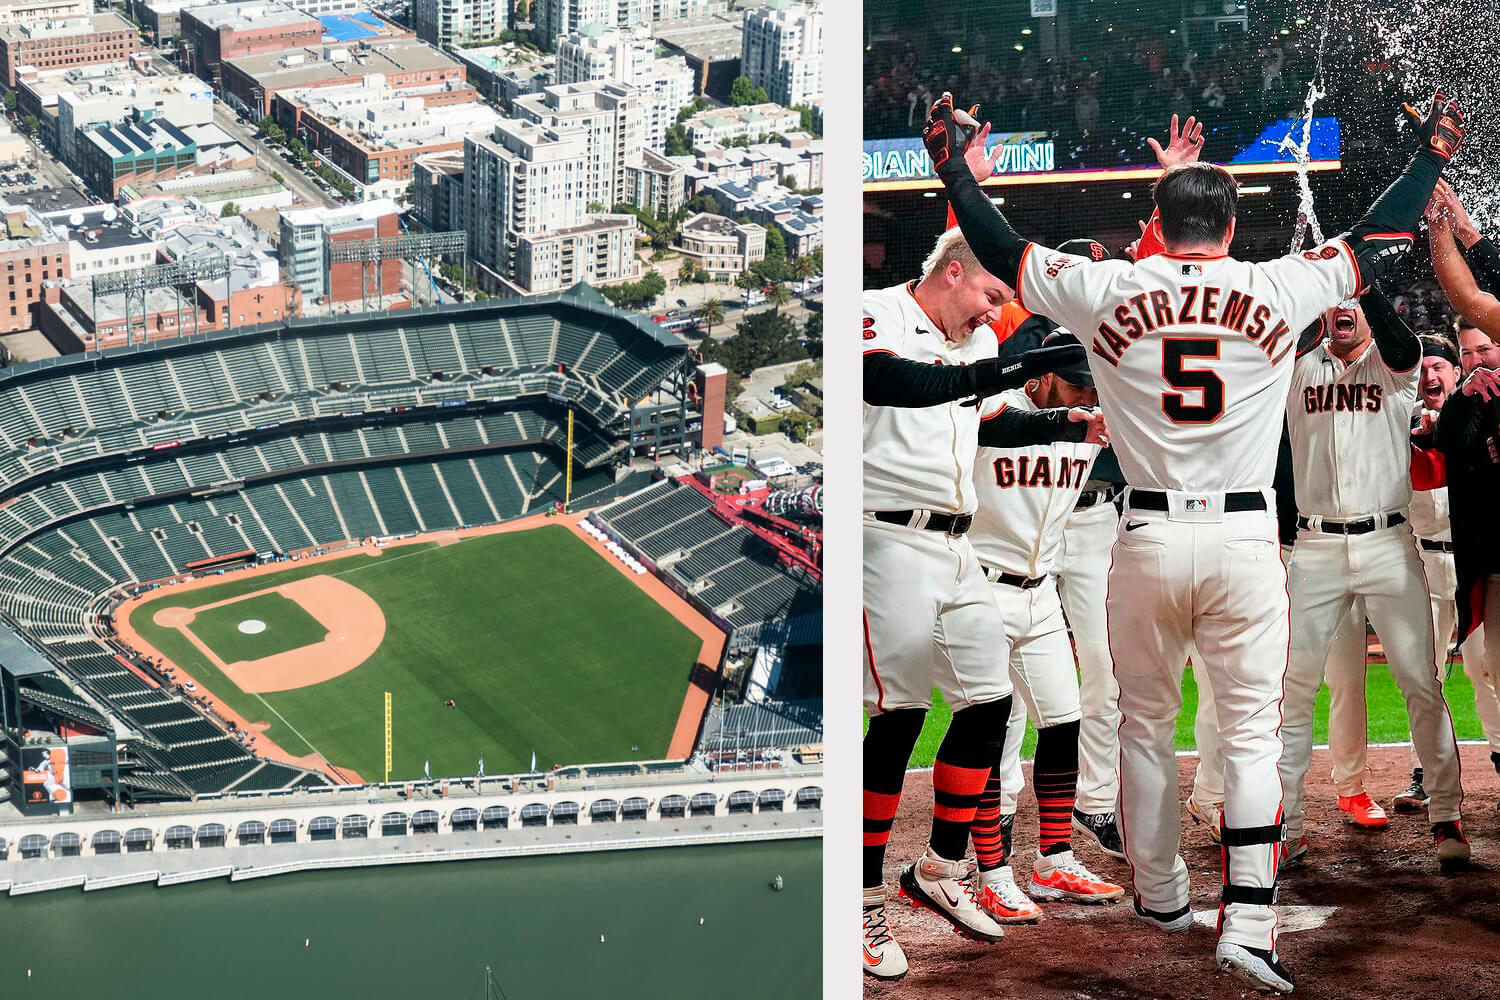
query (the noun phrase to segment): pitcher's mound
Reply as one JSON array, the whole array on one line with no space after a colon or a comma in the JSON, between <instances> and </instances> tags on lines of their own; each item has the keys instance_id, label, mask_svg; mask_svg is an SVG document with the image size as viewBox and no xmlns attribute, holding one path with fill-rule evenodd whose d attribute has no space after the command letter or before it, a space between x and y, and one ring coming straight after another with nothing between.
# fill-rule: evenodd
<instances>
[{"instance_id":1,"label":"pitcher's mound","mask_svg":"<svg viewBox=\"0 0 1500 1000\"><path fill-rule=\"evenodd\" d=\"M239 632L250 635L257 634L264 632L267 626L264 621L256 619L248 619L240 622L237 627Z\"/></svg>"}]
</instances>

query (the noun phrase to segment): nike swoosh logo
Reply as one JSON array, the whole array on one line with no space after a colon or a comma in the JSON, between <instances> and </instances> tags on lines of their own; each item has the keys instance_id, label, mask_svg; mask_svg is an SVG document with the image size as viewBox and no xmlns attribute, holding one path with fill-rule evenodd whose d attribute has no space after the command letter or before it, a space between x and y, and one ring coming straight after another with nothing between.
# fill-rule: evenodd
<instances>
[{"instance_id":1,"label":"nike swoosh logo","mask_svg":"<svg viewBox=\"0 0 1500 1000\"><path fill-rule=\"evenodd\" d=\"M951 896L947 893L946 886L939 886L944 897L950 906L957 906L959 903L959 899Z\"/></svg>"},{"instance_id":2,"label":"nike swoosh logo","mask_svg":"<svg viewBox=\"0 0 1500 1000\"><path fill-rule=\"evenodd\" d=\"M867 946L863 947L865 962L870 965L879 965L881 961L881 958L873 954Z\"/></svg>"},{"instance_id":3,"label":"nike swoosh logo","mask_svg":"<svg viewBox=\"0 0 1500 1000\"><path fill-rule=\"evenodd\" d=\"M1135 530L1146 525L1149 522L1132 522L1126 521L1125 528L1126 532Z\"/></svg>"}]
</instances>

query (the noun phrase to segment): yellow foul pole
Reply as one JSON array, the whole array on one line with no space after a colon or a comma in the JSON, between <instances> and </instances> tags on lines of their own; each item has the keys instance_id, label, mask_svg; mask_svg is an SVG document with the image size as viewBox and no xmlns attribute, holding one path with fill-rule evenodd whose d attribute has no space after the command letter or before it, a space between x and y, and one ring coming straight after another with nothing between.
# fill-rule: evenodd
<instances>
[{"instance_id":1,"label":"yellow foul pole","mask_svg":"<svg viewBox=\"0 0 1500 1000\"><path fill-rule=\"evenodd\" d=\"M384 729L385 751L385 782L389 782L392 765L392 700L390 692L385 692L384 699Z\"/></svg>"},{"instance_id":2,"label":"yellow foul pole","mask_svg":"<svg viewBox=\"0 0 1500 1000\"><path fill-rule=\"evenodd\" d=\"M570 407L568 415L567 451L566 462L564 511L566 512L570 502L571 493L572 477L573 438L574 430L574 412Z\"/></svg>"}]
</instances>

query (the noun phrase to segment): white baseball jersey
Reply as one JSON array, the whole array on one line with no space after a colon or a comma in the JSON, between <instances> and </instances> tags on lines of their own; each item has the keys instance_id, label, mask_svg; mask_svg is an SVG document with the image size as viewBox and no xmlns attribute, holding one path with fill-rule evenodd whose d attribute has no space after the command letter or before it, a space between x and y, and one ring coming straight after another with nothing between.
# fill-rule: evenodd
<instances>
[{"instance_id":1,"label":"white baseball jersey","mask_svg":"<svg viewBox=\"0 0 1500 1000\"><path fill-rule=\"evenodd\" d=\"M1324 342L1296 361L1287 414L1292 449L1296 500L1301 514L1336 519L1360 518L1379 513L1405 510L1410 502L1411 415L1417 399L1417 365L1402 373L1391 370L1372 341L1358 358L1346 364L1331 353Z\"/></svg>"},{"instance_id":2,"label":"white baseball jersey","mask_svg":"<svg viewBox=\"0 0 1500 1000\"><path fill-rule=\"evenodd\" d=\"M1064 529L1101 447L1080 442L1057 442L1019 448L979 448L974 471L974 485L978 495L978 507L969 537L984 566L1033 578L1057 573L1060 561ZM1039 409L1023 389L1013 389L988 399L983 419L992 419L1006 408L1033 412Z\"/></svg>"},{"instance_id":3,"label":"white baseball jersey","mask_svg":"<svg viewBox=\"0 0 1500 1000\"><path fill-rule=\"evenodd\" d=\"M1420 538L1436 541L1452 541L1449 517L1448 491L1446 485L1431 489L1412 489L1408 513L1408 517L1415 534ZM1414 412L1414 416L1420 416L1424 409L1419 403Z\"/></svg>"},{"instance_id":4,"label":"white baseball jersey","mask_svg":"<svg viewBox=\"0 0 1500 1000\"><path fill-rule=\"evenodd\" d=\"M1264 488L1272 485L1279 443L1281 416L1290 384L1298 334L1324 310L1354 293L1358 279L1352 252L1341 240L1267 263L1248 263L1230 258L1157 254L1137 263L1118 261L1097 262L1031 245L1024 254L1016 293L1024 306L1077 332L1088 351L1090 367L1125 479L1134 487L1192 491L1229 491Z\"/></svg>"},{"instance_id":5,"label":"white baseball jersey","mask_svg":"<svg viewBox=\"0 0 1500 1000\"><path fill-rule=\"evenodd\" d=\"M978 499L971 479L978 441L980 409L960 401L927 407L864 406L864 509L870 511L922 509L947 513L973 513ZM998 355L998 341L989 326L979 328L962 344L952 345L913 297L909 284L864 293L863 353L887 353L906 360L943 365L969 364Z\"/></svg>"}]
</instances>

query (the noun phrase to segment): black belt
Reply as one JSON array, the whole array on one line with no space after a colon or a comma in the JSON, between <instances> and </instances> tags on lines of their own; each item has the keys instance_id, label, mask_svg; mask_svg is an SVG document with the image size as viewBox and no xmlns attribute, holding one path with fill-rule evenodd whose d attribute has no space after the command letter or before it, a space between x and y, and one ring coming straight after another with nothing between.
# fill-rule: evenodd
<instances>
[{"instance_id":1,"label":"black belt","mask_svg":"<svg viewBox=\"0 0 1500 1000\"><path fill-rule=\"evenodd\" d=\"M1102 489L1085 490L1080 495L1075 504L1075 511L1091 508L1114 500L1121 493L1122 487L1113 486Z\"/></svg>"},{"instance_id":2,"label":"black belt","mask_svg":"<svg viewBox=\"0 0 1500 1000\"><path fill-rule=\"evenodd\" d=\"M1248 491L1224 494L1224 512L1263 511L1267 509L1264 493L1257 491ZM1128 498L1128 506L1134 510L1169 511L1168 495L1163 491L1133 489Z\"/></svg>"},{"instance_id":3,"label":"black belt","mask_svg":"<svg viewBox=\"0 0 1500 1000\"><path fill-rule=\"evenodd\" d=\"M908 511L880 511L872 512L872 516L877 520L887 523L939 532L955 536L964 535L969 531L973 520L973 514L948 514L918 510Z\"/></svg>"},{"instance_id":4,"label":"black belt","mask_svg":"<svg viewBox=\"0 0 1500 1000\"><path fill-rule=\"evenodd\" d=\"M1034 578L1028 578L1018 574L1007 573L994 569L986 569L986 576L989 582L1002 584L1026 590L1034 589L1042 584L1047 580L1046 576Z\"/></svg>"},{"instance_id":5,"label":"black belt","mask_svg":"<svg viewBox=\"0 0 1500 1000\"><path fill-rule=\"evenodd\" d=\"M1381 526L1374 516L1356 520L1339 522L1322 521L1320 528L1313 528L1309 518L1299 514L1297 518L1298 529L1319 531L1326 533L1345 535L1358 535L1372 532ZM1387 516L1384 527L1392 527L1405 523L1406 517L1397 511Z\"/></svg>"},{"instance_id":6,"label":"black belt","mask_svg":"<svg viewBox=\"0 0 1500 1000\"><path fill-rule=\"evenodd\" d=\"M1438 541L1426 539L1418 539L1422 550L1450 553L1454 552L1454 547L1452 541Z\"/></svg>"}]
</instances>

